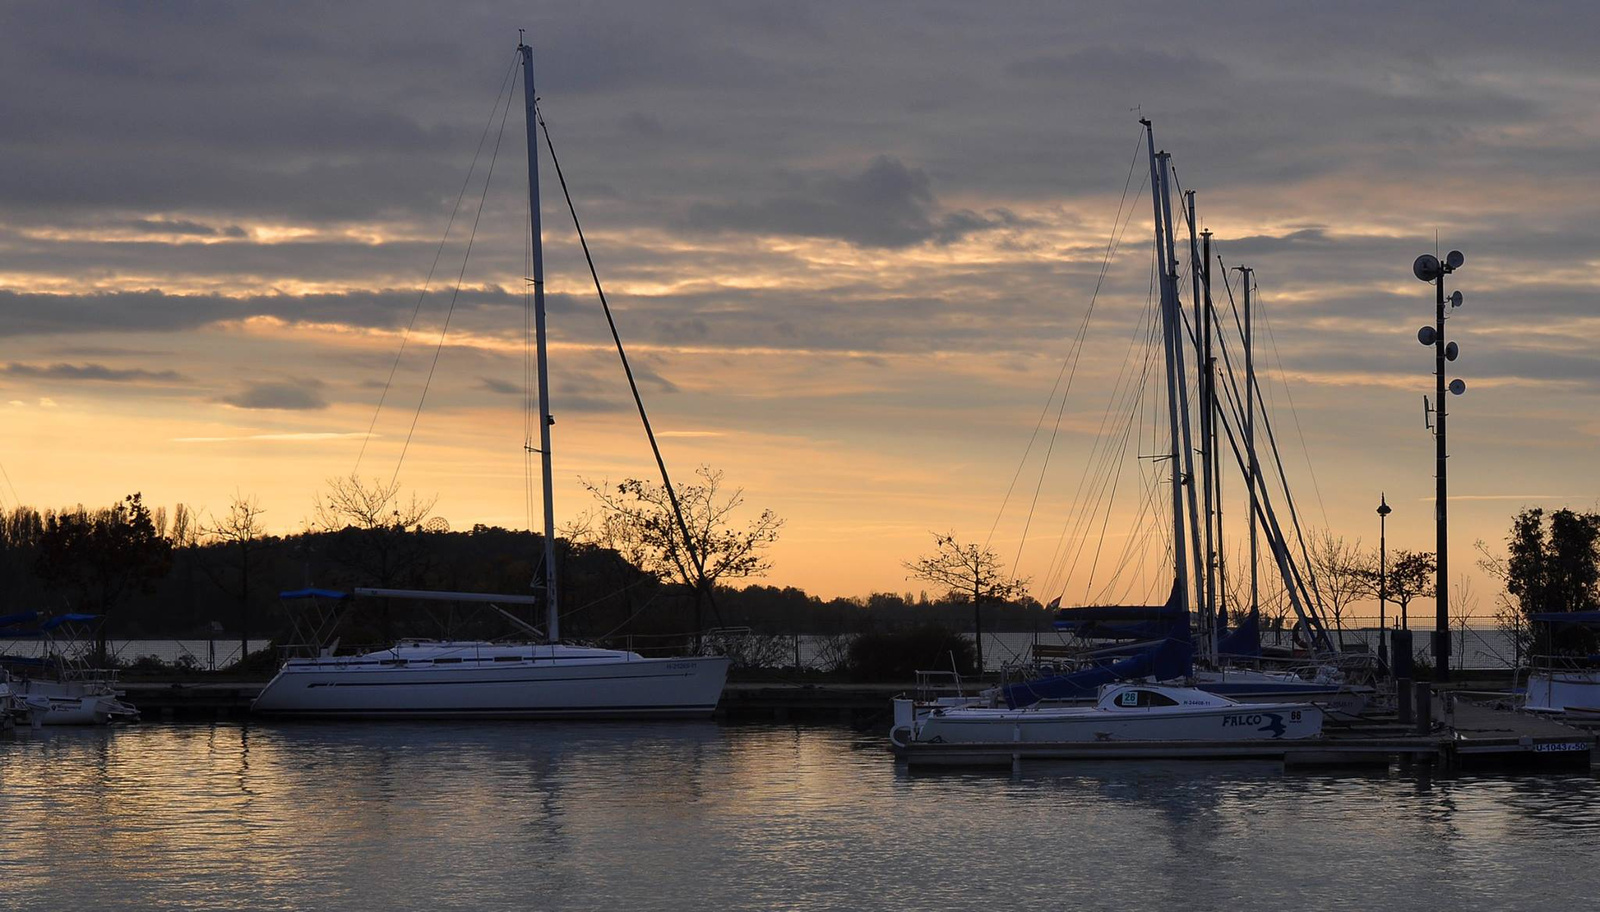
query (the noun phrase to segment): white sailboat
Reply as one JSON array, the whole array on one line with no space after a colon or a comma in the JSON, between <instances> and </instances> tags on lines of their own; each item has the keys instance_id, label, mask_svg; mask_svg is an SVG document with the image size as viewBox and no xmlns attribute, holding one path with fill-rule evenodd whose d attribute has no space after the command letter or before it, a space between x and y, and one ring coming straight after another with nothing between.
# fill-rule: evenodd
<instances>
[{"instance_id":1,"label":"white sailboat","mask_svg":"<svg viewBox=\"0 0 1600 912\"><path fill-rule=\"evenodd\" d=\"M1120 741L1247 741L1292 740L1320 737L1323 714L1317 706L1301 703L1271 703L1245 704L1198 689L1148 684L1120 684L1104 686L1094 706L1059 706L1041 703L1019 709L975 707L935 709L918 717L907 700L895 700L896 724L890 736L895 747L902 749L915 741L926 744L1059 743L1098 743Z\"/></svg>"},{"instance_id":2,"label":"white sailboat","mask_svg":"<svg viewBox=\"0 0 1600 912\"><path fill-rule=\"evenodd\" d=\"M1061 613L1115 624L1135 621L1151 638L1113 665L1096 665L1077 672L1004 686L993 693L990 706L919 707L912 700L896 700L891 742L900 753L919 745L959 742L1067 742L1117 740L1174 741L1261 740L1320 736L1323 711L1310 703L1273 699L1267 684L1287 685L1286 680L1258 677L1249 682L1257 700L1246 707L1235 699L1194 687L1192 664L1195 643L1190 631L1190 572L1202 579L1201 564L1209 561L1210 538L1202 539L1198 521L1185 371L1182 316L1178 298L1178 267L1169 184L1171 168L1167 153L1157 153L1150 122L1141 121L1146 130L1160 286L1160 319L1165 368L1168 437L1172 447L1169 460L1173 588L1165 606L1060 609ZM1210 608L1203 614L1210 653L1216 654L1216 626ZM1252 494L1252 521L1271 517ZM1098 699L1094 706L1063 705L1092 694ZM1159 679L1166 684L1119 682Z\"/></svg>"},{"instance_id":3,"label":"white sailboat","mask_svg":"<svg viewBox=\"0 0 1600 912\"><path fill-rule=\"evenodd\" d=\"M546 611L545 644L407 640L393 647L356 656L323 655L289 660L253 703L252 712L279 716L389 718L613 718L710 716L718 703L731 662L724 656L648 658L634 652L559 643L559 608L554 514L544 284L540 214L536 99L532 49L519 41L525 105L530 203L531 279L535 321L544 518L543 592L538 596L379 590L356 590L361 595L512 604L543 603Z\"/></svg>"}]
</instances>

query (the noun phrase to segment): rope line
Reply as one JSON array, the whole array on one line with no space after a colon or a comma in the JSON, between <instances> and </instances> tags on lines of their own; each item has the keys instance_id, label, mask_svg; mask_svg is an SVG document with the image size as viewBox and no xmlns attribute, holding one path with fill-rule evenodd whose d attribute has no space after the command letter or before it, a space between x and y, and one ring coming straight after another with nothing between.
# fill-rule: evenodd
<instances>
[{"instance_id":1,"label":"rope line","mask_svg":"<svg viewBox=\"0 0 1600 912\"><path fill-rule=\"evenodd\" d=\"M431 282L440 261L479 160L490 129L516 67L515 57L496 95L495 104L487 120L471 163L426 276L411 317L407 325L367 431L363 439L352 473L357 473L386 401L411 334L419 317L420 310L431 286Z\"/></svg>"}]
</instances>

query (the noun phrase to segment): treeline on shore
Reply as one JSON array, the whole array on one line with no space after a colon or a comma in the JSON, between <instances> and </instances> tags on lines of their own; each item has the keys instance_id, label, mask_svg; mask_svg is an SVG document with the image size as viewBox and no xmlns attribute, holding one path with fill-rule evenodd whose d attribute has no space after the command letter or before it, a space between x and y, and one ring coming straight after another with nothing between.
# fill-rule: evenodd
<instances>
[{"instance_id":1,"label":"treeline on shore","mask_svg":"<svg viewBox=\"0 0 1600 912\"><path fill-rule=\"evenodd\" d=\"M347 591L359 587L529 594L540 571L541 534L482 525L451 532L441 524L312 530L283 536L231 534L225 523L208 523L185 508L149 508L134 494L111 508L40 511L26 506L0 511L0 614L81 612L103 615L100 635L114 639L252 636L290 642L307 611L327 611L330 605L279 599L283 591L311 588ZM639 568L608 547L557 537L563 637L578 639L679 639L701 627L749 627L754 633L831 635L903 630L931 624L959 631L972 628L971 600L939 593L874 593L867 596L823 599L798 588L753 584L738 588L718 585L697 609L693 592ZM486 606L396 599L362 599L352 605L339 631L345 644L386 642L396 637L493 637L515 632L505 618ZM983 606L984 629L1021 631L1049 628L1048 611L1026 596ZM532 605L503 606L537 627L545 622Z\"/></svg>"}]
</instances>

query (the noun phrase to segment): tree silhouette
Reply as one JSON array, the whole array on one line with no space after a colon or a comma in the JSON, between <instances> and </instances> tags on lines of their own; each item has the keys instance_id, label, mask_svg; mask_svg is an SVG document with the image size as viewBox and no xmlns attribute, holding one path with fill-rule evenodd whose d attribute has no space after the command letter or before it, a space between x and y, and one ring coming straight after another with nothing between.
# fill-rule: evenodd
<instances>
[{"instance_id":1,"label":"tree silhouette","mask_svg":"<svg viewBox=\"0 0 1600 912\"><path fill-rule=\"evenodd\" d=\"M954 535L933 533L936 551L902 565L910 572L907 579L917 579L945 587L952 597L969 597L973 606L977 667L981 675L983 667L981 607L984 601L1006 601L1024 590L1027 580L1007 577L994 551L974 544L962 544Z\"/></svg>"},{"instance_id":2,"label":"tree silhouette","mask_svg":"<svg viewBox=\"0 0 1600 912\"><path fill-rule=\"evenodd\" d=\"M1432 553L1401 550L1397 552L1382 576L1382 589L1380 590L1380 575L1375 566L1368 566L1364 573L1369 591L1396 603L1400 609L1398 617L1402 628L1409 627L1408 604L1417 597L1427 597L1435 594L1436 560Z\"/></svg>"},{"instance_id":3,"label":"tree silhouette","mask_svg":"<svg viewBox=\"0 0 1600 912\"><path fill-rule=\"evenodd\" d=\"M1344 649L1343 622L1348 606L1369 593L1369 572L1361 552L1359 539L1351 543L1327 530L1313 535L1308 552L1309 562L1323 608L1335 623L1340 651Z\"/></svg>"},{"instance_id":4,"label":"tree silhouette","mask_svg":"<svg viewBox=\"0 0 1600 912\"><path fill-rule=\"evenodd\" d=\"M238 601L240 624L240 664L249 658L250 601L251 595L251 570L258 557L265 531L261 518L264 512L255 498L235 494L227 514L221 518L214 516L199 531L210 541L225 545L230 558L231 569L237 569L239 580L236 595ZM212 578L221 587L222 581Z\"/></svg>"},{"instance_id":5,"label":"tree silhouette","mask_svg":"<svg viewBox=\"0 0 1600 912\"><path fill-rule=\"evenodd\" d=\"M172 560L172 543L158 532L151 512L142 502L141 493L134 493L113 507L90 514L82 509L49 515L40 541L35 570L44 581L69 587L76 593L80 606L93 609L103 617L96 634L96 661L106 663L109 619L114 607L128 594L135 591L149 592L168 573Z\"/></svg>"},{"instance_id":6,"label":"tree silhouette","mask_svg":"<svg viewBox=\"0 0 1600 912\"><path fill-rule=\"evenodd\" d=\"M629 478L617 484L582 482L596 499L600 513L599 522L590 524L591 543L619 546L626 550L623 556L651 575L686 586L693 593L694 621L697 636L702 629L702 603L718 581L762 576L772 565L766 550L776 541L785 521L768 509L738 528L733 517L744 502L743 489L723 490L723 471L703 465L696 470L697 483L674 486L689 537L686 541L665 486L649 481Z\"/></svg>"}]
</instances>

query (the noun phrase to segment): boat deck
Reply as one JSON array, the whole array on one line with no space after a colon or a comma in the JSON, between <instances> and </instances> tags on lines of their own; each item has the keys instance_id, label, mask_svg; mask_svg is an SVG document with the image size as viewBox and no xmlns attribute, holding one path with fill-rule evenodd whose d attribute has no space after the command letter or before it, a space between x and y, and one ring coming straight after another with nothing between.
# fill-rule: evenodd
<instances>
[{"instance_id":1,"label":"boat deck","mask_svg":"<svg viewBox=\"0 0 1600 912\"><path fill-rule=\"evenodd\" d=\"M1419 733L1415 726L1399 724L1392 716L1370 716L1350 725L1327 724L1321 738L1297 740L1236 741L1113 741L1085 743L994 742L982 743L913 743L893 748L896 756L914 766L1015 766L1025 761L1104 759L1274 759L1292 766L1333 766L1388 764L1398 758L1452 769L1515 765L1588 767L1593 760L1596 734L1544 717L1465 699L1435 699L1433 718L1438 720L1427 733Z\"/></svg>"}]
</instances>

